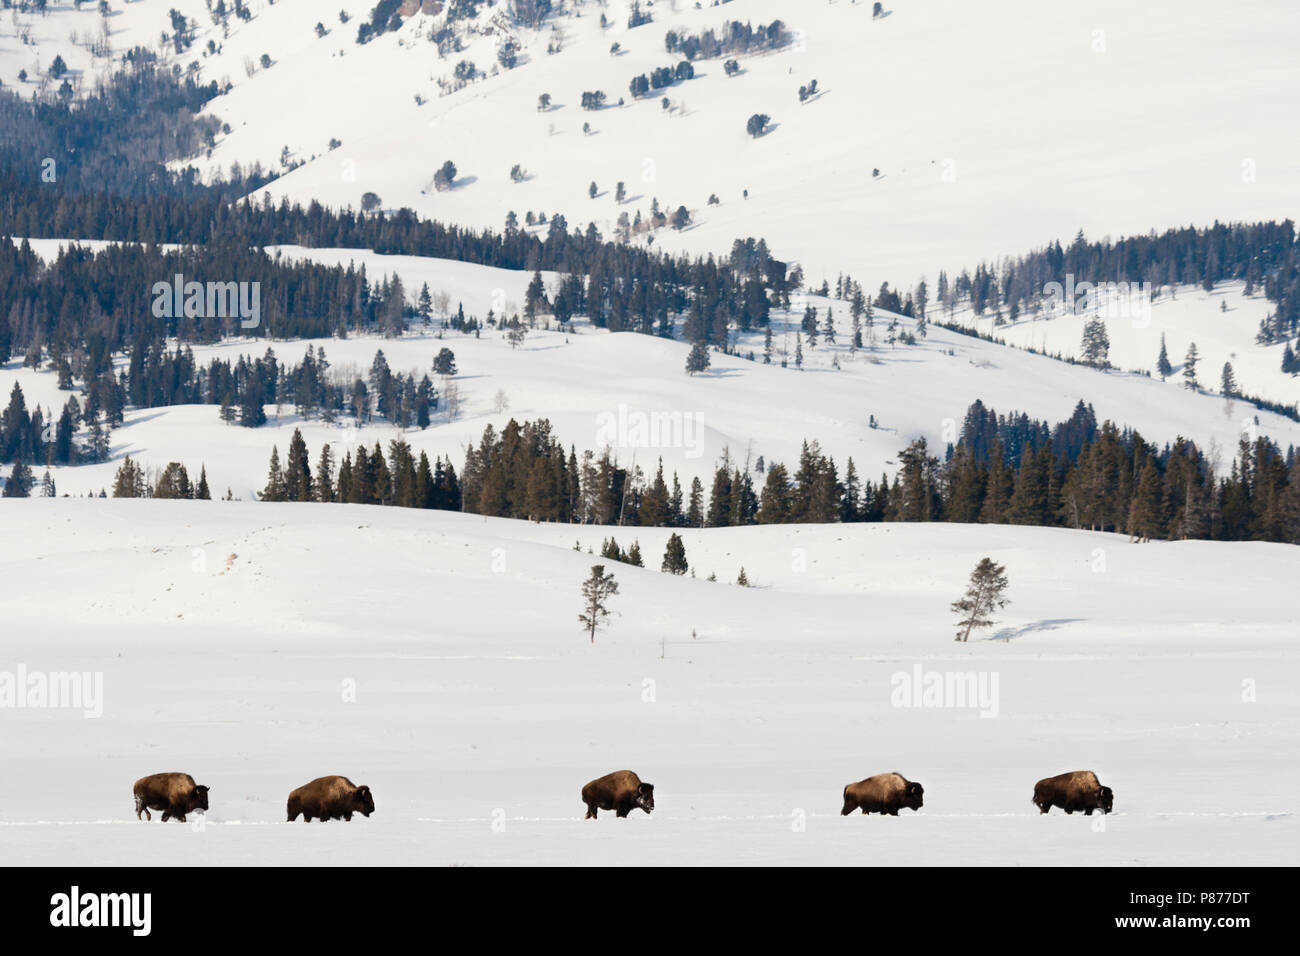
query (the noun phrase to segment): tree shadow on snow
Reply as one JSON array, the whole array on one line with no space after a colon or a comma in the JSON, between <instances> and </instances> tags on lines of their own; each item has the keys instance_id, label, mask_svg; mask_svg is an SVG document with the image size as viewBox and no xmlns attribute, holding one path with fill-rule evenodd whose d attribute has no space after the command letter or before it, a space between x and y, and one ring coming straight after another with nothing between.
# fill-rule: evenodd
<instances>
[{"instance_id":1,"label":"tree shadow on snow","mask_svg":"<svg viewBox=\"0 0 1300 956\"><path fill-rule=\"evenodd\" d=\"M1055 630L1066 624L1086 620L1081 618L1066 618L1064 619L1051 619L1033 622L1014 628L1004 628L983 639L987 641L1000 641L1007 642L1034 632Z\"/></svg>"}]
</instances>

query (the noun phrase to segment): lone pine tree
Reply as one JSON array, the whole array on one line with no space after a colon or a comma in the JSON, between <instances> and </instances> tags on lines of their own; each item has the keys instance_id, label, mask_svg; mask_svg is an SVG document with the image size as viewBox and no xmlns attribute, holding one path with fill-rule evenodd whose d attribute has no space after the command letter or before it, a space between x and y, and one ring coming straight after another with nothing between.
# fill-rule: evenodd
<instances>
[{"instance_id":1,"label":"lone pine tree","mask_svg":"<svg viewBox=\"0 0 1300 956\"><path fill-rule=\"evenodd\" d=\"M1084 324L1081 346L1084 362L1090 366L1103 368L1108 366L1108 355L1110 344L1105 323L1099 319L1091 319Z\"/></svg>"},{"instance_id":2,"label":"lone pine tree","mask_svg":"<svg viewBox=\"0 0 1300 956\"><path fill-rule=\"evenodd\" d=\"M1171 374L1173 369L1168 357L1164 333L1162 333L1160 351L1157 362L1157 371L1163 381Z\"/></svg>"},{"instance_id":3,"label":"lone pine tree","mask_svg":"<svg viewBox=\"0 0 1300 956\"><path fill-rule=\"evenodd\" d=\"M707 346L703 340L698 340L692 346L687 358L685 368L688 374L694 375L707 369L710 364L710 358Z\"/></svg>"},{"instance_id":4,"label":"lone pine tree","mask_svg":"<svg viewBox=\"0 0 1300 956\"><path fill-rule=\"evenodd\" d=\"M1010 601L1002 596L1008 584L1004 568L985 556L972 572L967 590L963 597L951 605L952 610L961 615L955 641L966 642L973 628L990 626L994 623L989 616L993 610L1002 608Z\"/></svg>"},{"instance_id":5,"label":"lone pine tree","mask_svg":"<svg viewBox=\"0 0 1300 956\"><path fill-rule=\"evenodd\" d=\"M686 554L683 541L677 533L673 533L669 537L660 570L664 572L680 575L685 573L688 569Z\"/></svg>"},{"instance_id":6,"label":"lone pine tree","mask_svg":"<svg viewBox=\"0 0 1300 956\"><path fill-rule=\"evenodd\" d=\"M1199 353L1196 345L1193 341L1189 346L1185 359L1183 372L1184 384L1187 389L1192 390L1196 390L1198 386L1196 375L1196 366L1199 359Z\"/></svg>"},{"instance_id":7,"label":"lone pine tree","mask_svg":"<svg viewBox=\"0 0 1300 956\"><path fill-rule=\"evenodd\" d=\"M581 588L584 601L584 611L578 615L578 619L588 633L593 644L597 628L610 613L605 603L610 597L618 593L618 585L612 573L606 574L604 565L598 564L592 566L591 573L588 579L584 581Z\"/></svg>"}]
</instances>

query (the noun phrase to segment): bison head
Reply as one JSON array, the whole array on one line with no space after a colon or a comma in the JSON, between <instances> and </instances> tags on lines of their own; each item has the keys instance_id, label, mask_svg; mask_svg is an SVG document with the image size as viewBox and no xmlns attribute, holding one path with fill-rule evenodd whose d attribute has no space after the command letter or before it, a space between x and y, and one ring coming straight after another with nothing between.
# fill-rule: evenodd
<instances>
[{"instance_id":1,"label":"bison head","mask_svg":"<svg viewBox=\"0 0 1300 956\"><path fill-rule=\"evenodd\" d=\"M908 782L904 790L903 799L903 805L914 810L920 809L923 805L923 788L920 783L913 781Z\"/></svg>"},{"instance_id":2,"label":"bison head","mask_svg":"<svg viewBox=\"0 0 1300 956\"><path fill-rule=\"evenodd\" d=\"M1097 797L1098 807L1108 814L1112 811L1113 803L1113 793L1110 787L1100 786L1098 790Z\"/></svg>"},{"instance_id":3,"label":"bison head","mask_svg":"<svg viewBox=\"0 0 1300 956\"><path fill-rule=\"evenodd\" d=\"M202 810L206 812L209 808L209 804L208 797L209 787L204 785L198 785L190 792L188 800L188 811Z\"/></svg>"},{"instance_id":4,"label":"bison head","mask_svg":"<svg viewBox=\"0 0 1300 956\"><path fill-rule=\"evenodd\" d=\"M654 809L654 785L647 783L640 783L636 792L636 804L648 814Z\"/></svg>"},{"instance_id":5,"label":"bison head","mask_svg":"<svg viewBox=\"0 0 1300 956\"><path fill-rule=\"evenodd\" d=\"M353 809L367 818L375 810L375 806L371 792L369 787L364 785L358 787L353 794Z\"/></svg>"}]
</instances>

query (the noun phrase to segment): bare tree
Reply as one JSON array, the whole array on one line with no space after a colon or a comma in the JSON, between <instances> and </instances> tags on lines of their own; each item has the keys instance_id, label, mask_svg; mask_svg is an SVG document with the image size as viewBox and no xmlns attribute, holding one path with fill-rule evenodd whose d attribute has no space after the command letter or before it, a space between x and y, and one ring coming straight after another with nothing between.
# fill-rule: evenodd
<instances>
[{"instance_id":1,"label":"bare tree","mask_svg":"<svg viewBox=\"0 0 1300 956\"><path fill-rule=\"evenodd\" d=\"M447 413L447 422L453 422L461 411L463 404L463 399L459 385L455 382L448 380L444 385L442 395L443 403Z\"/></svg>"}]
</instances>

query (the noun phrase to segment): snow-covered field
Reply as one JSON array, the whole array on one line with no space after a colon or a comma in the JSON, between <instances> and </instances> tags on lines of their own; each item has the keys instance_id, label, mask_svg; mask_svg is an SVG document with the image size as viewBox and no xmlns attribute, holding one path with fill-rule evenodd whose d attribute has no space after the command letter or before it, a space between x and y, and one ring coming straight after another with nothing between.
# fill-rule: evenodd
<instances>
[{"instance_id":1,"label":"snow-covered field","mask_svg":"<svg viewBox=\"0 0 1300 956\"><path fill-rule=\"evenodd\" d=\"M395 339L235 340L193 349L199 363L273 351L284 364L322 347L338 380L365 376L379 348L395 373L429 374L439 348L455 351L460 410L422 430L301 419L290 406L268 406L265 428L224 426L215 405L128 409L105 464L51 469L60 495L98 494L129 455L151 471L177 460L238 501L6 499L0 505L0 857L7 864L822 864L1297 865L1300 548L1255 542L1130 543L1122 536L1042 528L916 524L771 526L682 531L693 576L660 573L668 530L549 525L392 508L257 503L271 450L301 428L312 455L401 438L460 467L487 425L546 417L566 447L614 450L622 464L708 480L719 459L794 463L805 439L872 481L897 472L897 453L917 437L941 456L972 401L1058 423L1080 402L1157 443L1193 438L1223 474L1243 436L1300 448L1300 422L1181 385L1182 356L1197 342L1202 385L1213 391L1228 360L1243 392L1291 404L1298 388L1253 336L1273 304L1228 282L1164 292L1145 321L1109 321L1111 371L1101 372L1026 351L1077 356L1083 318L955 319L1005 345L934 327L915 346L885 344L886 312L876 311L876 346L851 352L848 303L804 295L772 314L773 364L763 365L763 333L736 333L737 356L714 353L707 373L685 375L686 343L590 327L530 330L518 349L490 327L478 337L423 326ZM1098 0L1083 6L1024 1L907 0L873 20L868 0L645 2L655 22L629 30L626 1L565 0L539 31L509 25L504 3L484 4L458 51L440 59L430 38L442 19L420 15L364 46L354 41L375 0L247 0L253 19L215 26L204 0L109 0L109 5L50 0L45 13L0 12L0 82L25 96L53 94L56 53L83 94L137 43L232 90L208 105L230 128L196 164L206 171L303 161L263 191L272 198L357 208L363 192L445 223L500 229L508 211L558 213L611 239L619 215L687 205L695 222L655 233L653 249L726 256L735 238L763 237L775 258L801 265L809 288L846 271L868 292L928 279L934 320L936 278L1084 233L1090 239L1228 221L1294 219L1300 166L1300 20L1283 0ZM333 265L354 262L478 318L519 312L531 274L436 259L286 245L269 251ZM780 18L796 33L789 48L739 59L739 75L724 76L722 59L695 61L696 78L633 102L627 81L682 58L665 50L665 33ZM287 792L315 777L339 772L374 789L376 815L326 827L284 825ZM187 825L135 822L129 786L144 773L185 770L211 788L212 811ZM956 644L950 606L983 556L1006 564L1012 601L992 631ZM648 568L609 564L622 587L594 644L579 629L580 587L607 536L640 544ZM1116 793L1113 815L1040 816L1029 800L1038 778L1090 768ZM844 784L893 770L925 785L925 808L895 818L838 816ZM656 785L656 813L583 822L582 783L624 767ZM16 706L14 679L77 672L103 693L71 707ZM20 355L0 366L0 409L14 386L56 418L69 396L50 369L23 369ZM794 350L804 306L835 310L837 343ZM178 57L160 39L173 8L196 22L194 45ZM489 74L446 96L438 86L462 60ZM522 44L517 69L494 68L504 37ZM454 189L434 190L432 173L448 158L458 167ZM1163 333L1174 374L1151 378ZM608 109L580 109L587 90L605 91ZM770 114L766 135L746 136L747 117ZM820 93L801 106L795 90L816 78ZM67 239L31 242L48 261Z\"/></svg>"},{"instance_id":2,"label":"snow-covered field","mask_svg":"<svg viewBox=\"0 0 1300 956\"><path fill-rule=\"evenodd\" d=\"M0 784L0 855L8 864L491 863L606 864L1297 864L1300 710L1294 593L1300 550L1274 544L1128 544L1123 537L1046 529L908 525L775 527L685 532L687 556L699 577L674 577L655 570L667 531L614 532L640 541L652 568L611 565L621 585L610 626L591 644L577 626L578 585L595 559L571 546L597 546L610 529L544 526L450 514L342 506L35 500L5 504L5 540L42 543L37 556L9 547L0 559L5 670L101 672L103 716L87 720L80 709L0 709L6 757ZM139 775L177 768L211 787L212 807L201 827L135 823L129 786ZM324 773L343 773L375 791L376 815L321 827L282 823L289 789ZM986 637L954 644L947 605L984 554L1007 565L1013 603ZM1034 782L1047 774L1093 768L1117 796L1111 817L1040 816L1029 802ZM925 784L925 808L893 818L838 817L844 783L893 769ZM656 785L656 813L583 822L578 790L588 779L625 766ZM898 707L896 675L975 673L988 694L980 707ZM742 562L754 587L732 585Z\"/></svg>"}]
</instances>

